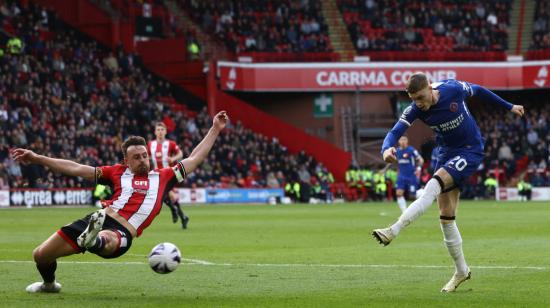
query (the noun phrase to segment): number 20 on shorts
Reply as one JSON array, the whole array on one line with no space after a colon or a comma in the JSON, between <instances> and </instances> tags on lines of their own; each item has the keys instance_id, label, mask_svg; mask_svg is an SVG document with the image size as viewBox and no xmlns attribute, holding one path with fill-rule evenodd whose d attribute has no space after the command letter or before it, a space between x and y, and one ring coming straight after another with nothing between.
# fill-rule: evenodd
<instances>
[{"instance_id":1,"label":"number 20 on shorts","mask_svg":"<svg viewBox=\"0 0 550 308\"><path fill-rule=\"evenodd\" d=\"M459 171L462 171L467 165L467 161L459 156L456 156L450 160L448 164L449 166L454 168Z\"/></svg>"}]
</instances>

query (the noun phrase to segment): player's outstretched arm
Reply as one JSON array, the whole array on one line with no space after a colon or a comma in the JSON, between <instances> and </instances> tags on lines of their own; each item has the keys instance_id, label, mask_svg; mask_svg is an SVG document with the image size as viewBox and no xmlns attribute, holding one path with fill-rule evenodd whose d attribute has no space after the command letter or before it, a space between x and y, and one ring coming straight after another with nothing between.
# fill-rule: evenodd
<instances>
[{"instance_id":1,"label":"player's outstretched arm","mask_svg":"<svg viewBox=\"0 0 550 308\"><path fill-rule=\"evenodd\" d=\"M510 103L503 99L499 96L484 87L474 84L470 84L473 91L473 96L478 97L484 101L496 104L501 106L520 116L524 116L524 107L521 105L514 105Z\"/></svg>"},{"instance_id":2,"label":"player's outstretched arm","mask_svg":"<svg viewBox=\"0 0 550 308\"><path fill-rule=\"evenodd\" d=\"M77 176L89 180L95 180L95 168L87 165L83 165L69 160L53 158L37 154L30 150L18 148L11 151L12 158L17 162L25 164L35 164L42 165L51 169L52 171L71 176Z\"/></svg>"},{"instance_id":3,"label":"player's outstretched arm","mask_svg":"<svg viewBox=\"0 0 550 308\"><path fill-rule=\"evenodd\" d=\"M219 134L225 127L229 120L228 114L224 111L222 111L215 115L213 120L213 124L207 134L199 144L197 145L188 158L184 159L182 162L185 169L186 173L190 173L194 171L204 160L207 156L211 149L216 139Z\"/></svg>"}]
</instances>

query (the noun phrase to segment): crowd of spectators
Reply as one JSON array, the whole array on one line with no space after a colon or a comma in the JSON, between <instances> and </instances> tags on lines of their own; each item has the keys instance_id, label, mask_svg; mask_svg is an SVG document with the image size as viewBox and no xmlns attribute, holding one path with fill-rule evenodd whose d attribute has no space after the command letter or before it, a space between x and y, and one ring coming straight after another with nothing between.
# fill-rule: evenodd
<instances>
[{"instance_id":1,"label":"crowd of spectators","mask_svg":"<svg viewBox=\"0 0 550 308\"><path fill-rule=\"evenodd\" d=\"M535 13L533 25L533 42L529 49L533 50L550 49L550 0L537 0L536 3Z\"/></svg>"},{"instance_id":2,"label":"crowd of spectators","mask_svg":"<svg viewBox=\"0 0 550 308\"><path fill-rule=\"evenodd\" d=\"M278 188L283 187L285 183L296 181L309 184L312 178L316 178L323 174L328 174L328 169L304 152L293 155L275 138L269 138L244 127L239 122L232 124L223 132L208 158L194 174L189 175L186 186L218 188L256 188L261 187ZM193 148L209 130L211 120L205 108L194 119L179 119L174 130L171 134L179 143L183 150L184 156L188 155Z\"/></svg>"},{"instance_id":3,"label":"crowd of spectators","mask_svg":"<svg viewBox=\"0 0 550 308\"><path fill-rule=\"evenodd\" d=\"M548 120L550 113L550 100L543 94L533 94L533 102L522 102L525 106L527 111L524 118L517 118L504 111L487 110L478 116L478 122L487 139L486 144L486 150L487 156L485 165L489 167L498 167L502 168L507 179L509 179L518 170L517 161L521 162L523 157L527 157L524 163L528 169L537 170L544 170L550 167L550 124ZM495 162L500 162L497 166ZM546 184L550 185L550 181Z\"/></svg>"},{"instance_id":4,"label":"crowd of spectators","mask_svg":"<svg viewBox=\"0 0 550 308\"><path fill-rule=\"evenodd\" d=\"M511 0L485 1L464 0L460 1L442 0L417 1L373 0L337 0L353 41L358 51L504 51L507 47L507 29L510 24L510 18Z\"/></svg>"},{"instance_id":5,"label":"crowd of spectators","mask_svg":"<svg viewBox=\"0 0 550 308\"><path fill-rule=\"evenodd\" d=\"M230 50L237 53L244 52L325 52L332 51L328 35L328 28L324 20L321 9L321 2L305 0L296 1L290 0L239 0L235 1L195 0L179 0L180 4L205 31L212 34L224 42Z\"/></svg>"},{"instance_id":6,"label":"crowd of spectators","mask_svg":"<svg viewBox=\"0 0 550 308\"><path fill-rule=\"evenodd\" d=\"M19 165L9 158L9 149L16 147L29 148L41 154L73 160L93 166L112 164L123 161L119 144L130 135L140 135L152 140L155 121L164 120L171 130L168 137L176 141L187 156L206 133L211 124L206 108L198 113L174 111L161 102L172 94L171 84L157 79L142 68L138 59L119 50L110 52L61 23L48 13L48 22L44 24L42 10L32 5L25 7L14 5L9 8L1 7L3 18L13 26L12 34L22 39L24 48L18 54L6 53L0 60L0 188L90 187L94 184L77 178L63 176L36 165ZM286 182L299 179L301 175L311 177L327 169L303 152L293 156L276 140L259 135L234 122L221 136L210 156L199 171L190 175L187 184L199 187L280 187Z\"/></svg>"}]
</instances>

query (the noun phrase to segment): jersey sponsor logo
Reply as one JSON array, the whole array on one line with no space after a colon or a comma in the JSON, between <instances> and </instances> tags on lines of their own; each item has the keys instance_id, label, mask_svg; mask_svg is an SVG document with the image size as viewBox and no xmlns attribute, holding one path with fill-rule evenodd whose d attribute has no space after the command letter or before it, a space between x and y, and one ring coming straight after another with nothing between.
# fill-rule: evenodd
<instances>
[{"instance_id":1,"label":"jersey sponsor logo","mask_svg":"<svg viewBox=\"0 0 550 308\"><path fill-rule=\"evenodd\" d=\"M435 130L439 132L445 132L453 130L460 126L464 120L465 119L464 114L461 113L458 117L452 120L438 125Z\"/></svg>"},{"instance_id":2,"label":"jersey sponsor logo","mask_svg":"<svg viewBox=\"0 0 550 308\"><path fill-rule=\"evenodd\" d=\"M147 180L133 180L132 185L132 187L136 193L147 194L147 192L149 188L149 181Z\"/></svg>"},{"instance_id":3,"label":"jersey sponsor logo","mask_svg":"<svg viewBox=\"0 0 550 308\"><path fill-rule=\"evenodd\" d=\"M453 101L450 105L450 111L453 112L457 112L458 110L458 103L454 102Z\"/></svg>"},{"instance_id":4,"label":"jersey sponsor logo","mask_svg":"<svg viewBox=\"0 0 550 308\"><path fill-rule=\"evenodd\" d=\"M403 156L403 158L408 158L409 154L408 153L404 153Z\"/></svg>"},{"instance_id":5,"label":"jersey sponsor logo","mask_svg":"<svg viewBox=\"0 0 550 308\"><path fill-rule=\"evenodd\" d=\"M162 157L162 152L157 152L156 151L155 156L158 158Z\"/></svg>"}]
</instances>

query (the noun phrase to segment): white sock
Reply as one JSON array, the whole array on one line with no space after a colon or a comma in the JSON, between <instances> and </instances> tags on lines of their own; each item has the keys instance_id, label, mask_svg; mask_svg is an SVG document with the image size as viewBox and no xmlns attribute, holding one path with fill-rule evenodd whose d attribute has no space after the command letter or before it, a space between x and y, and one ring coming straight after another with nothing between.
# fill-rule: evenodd
<instances>
[{"instance_id":1,"label":"white sock","mask_svg":"<svg viewBox=\"0 0 550 308\"><path fill-rule=\"evenodd\" d=\"M462 275L467 275L468 267L465 260L462 248L462 239L460 233L458 229L455 221L454 221L450 223L441 223L441 227L444 237L444 242L447 248L450 255L453 259L455 264L456 272Z\"/></svg>"},{"instance_id":2,"label":"white sock","mask_svg":"<svg viewBox=\"0 0 550 308\"><path fill-rule=\"evenodd\" d=\"M404 197L402 196L397 198L397 203L402 213L403 212L405 211L407 207L406 205L406 201Z\"/></svg>"},{"instance_id":3,"label":"white sock","mask_svg":"<svg viewBox=\"0 0 550 308\"><path fill-rule=\"evenodd\" d=\"M396 237L403 228L407 226L423 214L431 205L436 198L441 192L441 188L440 185L436 179L432 178L427 183L423 194L408 207L402 214L399 218L398 221L391 226L391 230Z\"/></svg>"}]
</instances>

